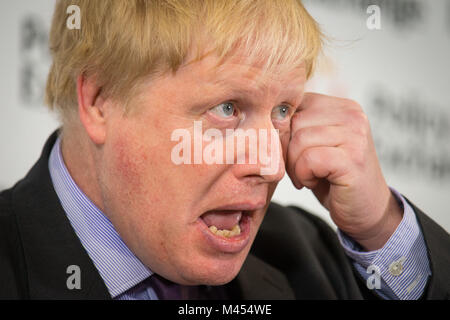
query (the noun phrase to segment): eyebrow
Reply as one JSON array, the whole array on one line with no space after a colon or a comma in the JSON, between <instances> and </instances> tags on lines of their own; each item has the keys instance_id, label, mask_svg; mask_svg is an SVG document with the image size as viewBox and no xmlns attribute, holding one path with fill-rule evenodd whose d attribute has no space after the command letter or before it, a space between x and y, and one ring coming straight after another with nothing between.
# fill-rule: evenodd
<instances>
[{"instance_id":1,"label":"eyebrow","mask_svg":"<svg viewBox=\"0 0 450 320\"><path fill-rule=\"evenodd\" d=\"M253 98L255 94L263 92L269 88L265 82L256 83L250 87L242 86L238 86L235 82L228 79L222 79L218 78L211 83L214 85L219 85L227 91L233 91L242 93L249 96ZM300 104L304 94L304 86L300 89L288 89L284 88L280 89L285 91L286 98L279 102L292 103L292 107L297 108Z\"/></svg>"},{"instance_id":2,"label":"eyebrow","mask_svg":"<svg viewBox=\"0 0 450 320\"><path fill-rule=\"evenodd\" d=\"M267 86L268 85L263 82L255 83L254 81L251 87L253 88L249 88L236 85L235 81L229 79L217 78L212 82L215 85L220 85L227 88L235 89L239 89L239 90L251 93L254 91L264 91L266 88L267 90ZM257 87L256 89L253 87Z\"/></svg>"}]
</instances>

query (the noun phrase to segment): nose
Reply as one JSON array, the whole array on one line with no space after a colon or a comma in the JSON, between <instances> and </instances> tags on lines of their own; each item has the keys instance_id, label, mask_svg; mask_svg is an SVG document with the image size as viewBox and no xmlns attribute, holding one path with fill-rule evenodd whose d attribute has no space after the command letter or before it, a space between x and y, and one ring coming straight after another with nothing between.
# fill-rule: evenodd
<instances>
[{"instance_id":1,"label":"nose","mask_svg":"<svg viewBox=\"0 0 450 320\"><path fill-rule=\"evenodd\" d=\"M229 138L234 138L235 157L235 161L232 169L235 176L239 179L249 179L256 180L262 183L269 183L278 182L285 176L285 166L279 132L273 126L272 122L266 123L262 125L244 128L235 130L234 136Z\"/></svg>"}]
</instances>

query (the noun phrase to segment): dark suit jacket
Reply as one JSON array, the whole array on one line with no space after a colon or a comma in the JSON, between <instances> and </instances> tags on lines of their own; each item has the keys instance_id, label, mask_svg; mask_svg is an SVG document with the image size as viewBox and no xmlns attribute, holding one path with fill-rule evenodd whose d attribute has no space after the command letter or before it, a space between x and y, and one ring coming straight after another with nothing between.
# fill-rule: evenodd
<instances>
[{"instance_id":1,"label":"dark suit jacket","mask_svg":"<svg viewBox=\"0 0 450 320\"><path fill-rule=\"evenodd\" d=\"M48 158L56 137L56 131L47 141L40 158L24 179L11 188L0 193L0 298L7 299L110 299L108 291L99 274L72 228L59 202L51 181L48 168ZM244 299L358 299L375 297L355 271L342 249L333 230L321 219L296 207L284 207L272 202L250 253L237 277L224 287L230 297ZM414 208L425 238L431 263L432 275L424 295L427 299L444 299L450 297L450 239L447 233L418 209ZM66 270L69 265L79 265L81 272L81 290L68 290L66 283L68 276Z\"/></svg>"}]
</instances>

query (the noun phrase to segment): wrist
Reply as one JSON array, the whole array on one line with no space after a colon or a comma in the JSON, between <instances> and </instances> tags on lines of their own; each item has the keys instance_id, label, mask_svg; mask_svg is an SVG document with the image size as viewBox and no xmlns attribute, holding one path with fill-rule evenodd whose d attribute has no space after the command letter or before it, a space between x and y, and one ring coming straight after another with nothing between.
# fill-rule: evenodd
<instances>
[{"instance_id":1,"label":"wrist","mask_svg":"<svg viewBox=\"0 0 450 320\"><path fill-rule=\"evenodd\" d=\"M383 214L381 219L371 229L360 235L350 235L353 239L367 251L374 251L382 248L386 244L389 239L394 233L401 222L403 215L403 211L396 199L394 195L390 192L389 198Z\"/></svg>"}]
</instances>

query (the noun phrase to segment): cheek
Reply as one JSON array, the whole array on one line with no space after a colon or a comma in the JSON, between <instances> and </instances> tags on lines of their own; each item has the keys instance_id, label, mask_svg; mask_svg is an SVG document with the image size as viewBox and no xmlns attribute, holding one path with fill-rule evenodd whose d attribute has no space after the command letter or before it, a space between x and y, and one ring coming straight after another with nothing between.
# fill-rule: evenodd
<instances>
[{"instance_id":1,"label":"cheek","mask_svg":"<svg viewBox=\"0 0 450 320\"><path fill-rule=\"evenodd\" d=\"M118 140L113 147L115 151L115 160L114 158L115 173L119 173L122 179L128 184L137 187L142 185L142 175L140 174L142 169L142 163L147 161L148 159L147 155L142 152L137 152L140 150L133 150L128 143L124 140Z\"/></svg>"},{"instance_id":2,"label":"cheek","mask_svg":"<svg viewBox=\"0 0 450 320\"><path fill-rule=\"evenodd\" d=\"M114 165L113 175L120 179L128 188L137 189L142 189L143 185L143 177L142 172L144 165L148 160L147 154L138 146L132 144L129 139L119 138L114 143L112 147L113 151L113 167Z\"/></svg>"},{"instance_id":3,"label":"cheek","mask_svg":"<svg viewBox=\"0 0 450 320\"><path fill-rule=\"evenodd\" d=\"M150 199L154 205L161 205L161 199L156 187L158 177L152 172L152 168L158 169L157 165L161 162L157 160L158 151L141 144L139 139L132 135L124 133L116 136L110 145L109 156L111 166L107 172L110 175L109 184L115 187L115 193L121 201L125 201L133 207L145 205Z\"/></svg>"},{"instance_id":4,"label":"cheek","mask_svg":"<svg viewBox=\"0 0 450 320\"><path fill-rule=\"evenodd\" d=\"M109 182L115 189L113 194L130 206L126 209L145 219L150 215L157 220L162 216L166 216L175 212L186 212L184 222L193 218L195 204L202 198L202 193L206 192L212 179L211 166L203 165L175 165L171 159L172 144L165 141L157 143L155 135L133 134L118 134L110 147L111 168L107 172L110 176ZM139 137L148 136L154 137L149 142ZM176 223L181 223L182 219L174 219Z\"/></svg>"},{"instance_id":5,"label":"cheek","mask_svg":"<svg viewBox=\"0 0 450 320\"><path fill-rule=\"evenodd\" d=\"M175 203L166 200L172 198L170 181L164 181L164 173L166 169L159 155L163 152L154 146L149 146L134 135L125 133L116 136L108 147L108 163L105 173L104 185L107 189L106 197L109 211L112 216L110 218L130 246L138 252L142 252L139 247L151 245L152 249L157 252L165 251L164 244L159 240L165 238L166 229L169 224L167 220L167 213L174 211Z\"/></svg>"}]
</instances>

